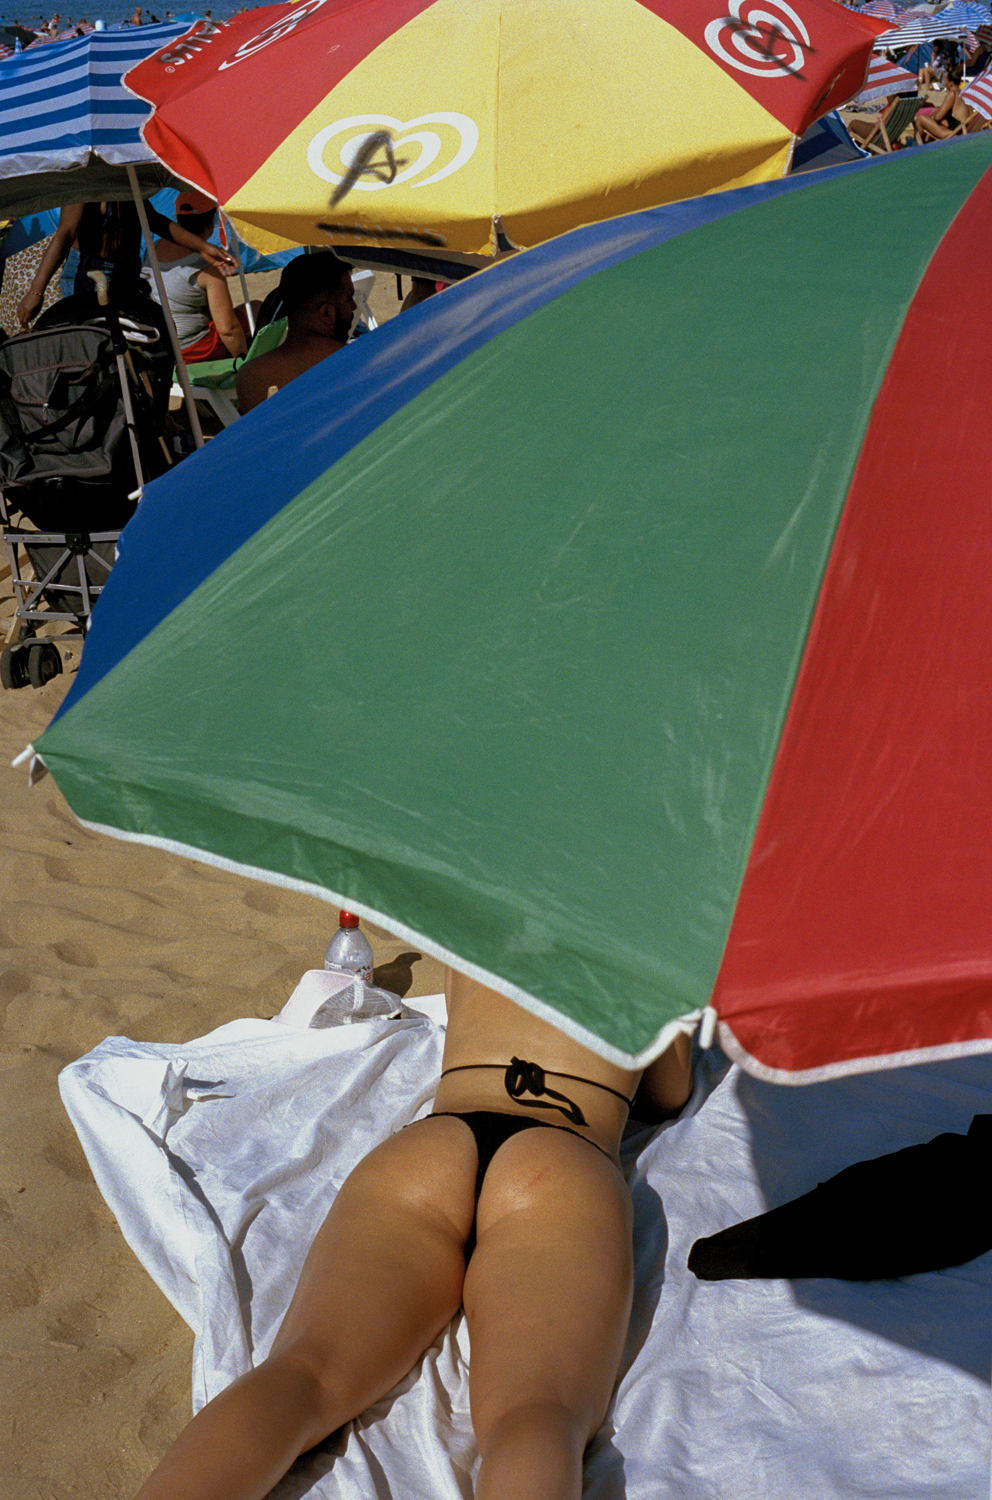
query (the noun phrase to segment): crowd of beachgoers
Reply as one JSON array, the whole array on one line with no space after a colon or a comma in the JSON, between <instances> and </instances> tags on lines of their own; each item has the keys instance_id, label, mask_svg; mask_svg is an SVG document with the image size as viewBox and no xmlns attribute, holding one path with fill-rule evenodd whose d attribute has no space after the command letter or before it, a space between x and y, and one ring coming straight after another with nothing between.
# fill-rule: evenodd
<instances>
[{"instance_id":1,"label":"crowd of beachgoers","mask_svg":"<svg viewBox=\"0 0 992 1500\"><path fill-rule=\"evenodd\" d=\"M63 41L86 35L94 31L124 26L138 26L172 21L192 15L188 7L153 10L140 6L130 6L126 0L101 0L99 15L92 19L55 12L46 17L44 13L27 16L0 16L0 36L9 38L0 48L0 58L15 50L14 41L19 42L21 49L54 41ZM194 12L208 19L227 20L251 7L244 5L236 6L222 1L221 6Z\"/></svg>"}]
</instances>

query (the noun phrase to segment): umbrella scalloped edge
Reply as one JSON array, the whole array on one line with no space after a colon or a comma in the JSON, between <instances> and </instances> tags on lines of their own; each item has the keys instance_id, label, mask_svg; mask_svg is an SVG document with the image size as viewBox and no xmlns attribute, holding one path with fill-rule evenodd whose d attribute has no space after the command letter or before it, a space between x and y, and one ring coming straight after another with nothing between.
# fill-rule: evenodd
<instances>
[{"instance_id":1,"label":"umbrella scalloped edge","mask_svg":"<svg viewBox=\"0 0 992 1500\"><path fill-rule=\"evenodd\" d=\"M848 1076L922 1065L992 1052L992 1037L958 1041L935 1046L910 1049L867 1057L849 1058L812 1068L792 1070L767 1065L747 1051L734 1034L727 1022L720 1020L717 1029L720 1045L730 1058L752 1077L774 1084L803 1085L825 1082Z\"/></svg>"},{"instance_id":2,"label":"umbrella scalloped edge","mask_svg":"<svg viewBox=\"0 0 992 1500\"><path fill-rule=\"evenodd\" d=\"M410 927L350 896L261 867L241 863L192 845L153 834L142 834L77 817L79 825L95 833L157 849L244 877L317 898L330 905L343 908L385 929L404 942L419 947L435 959L450 965L500 993L598 1055L621 1068L636 1069L646 1067L665 1052L679 1034L694 1034L705 1012L698 1009L667 1021L651 1044L636 1055L625 1052L494 973L481 968Z\"/></svg>"}]
</instances>

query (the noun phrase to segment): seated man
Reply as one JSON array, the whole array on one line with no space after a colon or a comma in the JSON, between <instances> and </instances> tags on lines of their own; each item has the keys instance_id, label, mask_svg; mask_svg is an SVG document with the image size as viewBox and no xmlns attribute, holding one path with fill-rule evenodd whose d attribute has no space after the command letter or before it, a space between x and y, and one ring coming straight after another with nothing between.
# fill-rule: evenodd
<instances>
[{"instance_id":1,"label":"seated man","mask_svg":"<svg viewBox=\"0 0 992 1500\"><path fill-rule=\"evenodd\" d=\"M245 363L238 372L236 386L239 408L243 414L265 400L267 396L344 346L348 339L355 311L355 300L349 267L329 251L296 257L283 270L279 285L283 310L288 319L288 334L280 346Z\"/></svg>"}]
</instances>

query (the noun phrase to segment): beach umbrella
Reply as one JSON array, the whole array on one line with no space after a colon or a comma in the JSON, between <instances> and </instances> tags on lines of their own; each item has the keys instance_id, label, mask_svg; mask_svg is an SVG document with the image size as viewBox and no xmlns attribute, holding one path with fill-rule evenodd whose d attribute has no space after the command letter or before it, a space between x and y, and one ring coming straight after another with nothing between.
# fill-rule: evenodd
<instances>
[{"instance_id":1,"label":"beach umbrella","mask_svg":"<svg viewBox=\"0 0 992 1500\"><path fill-rule=\"evenodd\" d=\"M32 47L0 62L0 215L15 219L80 202L135 201L176 362L176 374L183 392L195 443L203 445L199 419L142 201L167 186L182 187L143 142L138 129L150 111L122 86L121 73L165 43L178 41L190 27L190 16L169 23L92 32L69 41L58 41L36 53Z\"/></svg>"},{"instance_id":2,"label":"beach umbrella","mask_svg":"<svg viewBox=\"0 0 992 1500\"><path fill-rule=\"evenodd\" d=\"M928 15L907 19L892 29L886 31L876 37L874 47L876 51L896 50L913 47L939 39L964 40L969 28L966 23L953 19L947 22L942 14L934 16Z\"/></svg>"},{"instance_id":3,"label":"beach umbrella","mask_svg":"<svg viewBox=\"0 0 992 1500\"><path fill-rule=\"evenodd\" d=\"M899 64L890 62L885 56L872 57L868 71L865 87L854 102L856 108L879 98L901 93L916 92L918 84L918 76Z\"/></svg>"},{"instance_id":4,"label":"beach umbrella","mask_svg":"<svg viewBox=\"0 0 992 1500\"><path fill-rule=\"evenodd\" d=\"M24 48L30 45L37 37L38 33L19 26L15 24L6 24L3 29L5 36L10 36Z\"/></svg>"},{"instance_id":5,"label":"beach umbrella","mask_svg":"<svg viewBox=\"0 0 992 1500\"><path fill-rule=\"evenodd\" d=\"M721 188L782 176L796 140L816 118L859 92L874 37L884 23L847 12L830 0L732 0L728 8L709 0L488 0L305 0L249 12L219 29L208 24L128 73L126 84L156 107L144 138L170 169L225 205L245 238L262 250L295 244L379 244L491 256L499 245L532 245L585 222Z\"/></svg>"},{"instance_id":6,"label":"beach umbrella","mask_svg":"<svg viewBox=\"0 0 992 1500\"><path fill-rule=\"evenodd\" d=\"M967 105L987 119L992 120L992 62L962 91L962 98Z\"/></svg>"},{"instance_id":7,"label":"beach umbrella","mask_svg":"<svg viewBox=\"0 0 992 1500\"><path fill-rule=\"evenodd\" d=\"M953 0L953 3L945 7L940 13L940 19L946 22L953 21L961 23L970 29L992 22L992 12L989 7L978 3L974 0Z\"/></svg>"},{"instance_id":8,"label":"beach umbrella","mask_svg":"<svg viewBox=\"0 0 992 1500\"><path fill-rule=\"evenodd\" d=\"M38 49L31 47L0 62L0 213L7 217L19 217L76 202L130 199L132 195L127 166L133 167L143 191L150 193L175 181L140 138L140 126L150 112L121 85L121 75L141 59L189 30L189 20L91 34Z\"/></svg>"},{"instance_id":9,"label":"beach umbrella","mask_svg":"<svg viewBox=\"0 0 992 1500\"><path fill-rule=\"evenodd\" d=\"M295 381L146 491L97 608L72 691L35 748L87 825L326 897L477 975L612 1058L647 1059L664 1044L672 1017L709 1007L724 1045L753 1072L797 1080L992 1047L992 806L985 787L992 754L992 526L982 429L992 398L990 362L962 360L936 407L925 375L937 347L981 348L992 329L992 290L985 269L992 190L992 137L978 136L591 225L488 269L370 333Z\"/></svg>"},{"instance_id":10,"label":"beach umbrella","mask_svg":"<svg viewBox=\"0 0 992 1500\"><path fill-rule=\"evenodd\" d=\"M890 0L870 0L869 4L861 7L860 13L864 15L869 14L887 19L894 23L900 19L903 13L902 7L897 8Z\"/></svg>"}]
</instances>

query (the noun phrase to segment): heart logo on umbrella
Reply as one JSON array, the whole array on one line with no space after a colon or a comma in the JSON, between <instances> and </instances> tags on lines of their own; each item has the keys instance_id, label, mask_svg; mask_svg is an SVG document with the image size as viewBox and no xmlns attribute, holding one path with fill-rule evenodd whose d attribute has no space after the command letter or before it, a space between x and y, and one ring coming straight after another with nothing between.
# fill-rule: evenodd
<instances>
[{"instance_id":1,"label":"heart logo on umbrella","mask_svg":"<svg viewBox=\"0 0 992 1500\"><path fill-rule=\"evenodd\" d=\"M288 15L283 16L238 48L234 56L219 64L218 71L223 71L233 66L292 32L305 19L324 4L326 0L304 0L303 4L296 8Z\"/></svg>"},{"instance_id":2,"label":"heart logo on umbrella","mask_svg":"<svg viewBox=\"0 0 992 1500\"><path fill-rule=\"evenodd\" d=\"M804 48L811 45L809 35L799 15L782 0L774 0L770 6L751 10L743 17L741 13L747 0L732 0L730 14L709 23L704 32L706 43L721 60L739 71L763 77L792 76L799 74L805 60Z\"/></svg>"},{"instance_id":3,"label":"heart logo on umbrella","mask_svg":"<svg viewBox=\"0 0 992 1500\"><path fill-rule=\"evenodd\" d=\"M469 161L478 145L479 129L469 117L458 113L440 112L403 122L389 116L373 114L347 117L322 128L310 141L306 160L312 172L323 180L339 185L348 179L350 188L367 191L377 191L413 178L429 168L442 152L444 142L436 131L416 128L438 124L450 128L445 133L450 147L450 130L457 132L458 148L446 164L413 186L423 187L449 176ZM380 174L369 164L363 172L370 180L358 180L354 171L356 160L371 137L385 131L390 135L393 161L398 170ZM325 164L324 157L327 146L335 137L348 135L338 152L344 171L338 174ZM419 146L419 155L408 166L400 155L403 147Z\"/></svg>"}]
</instances>

